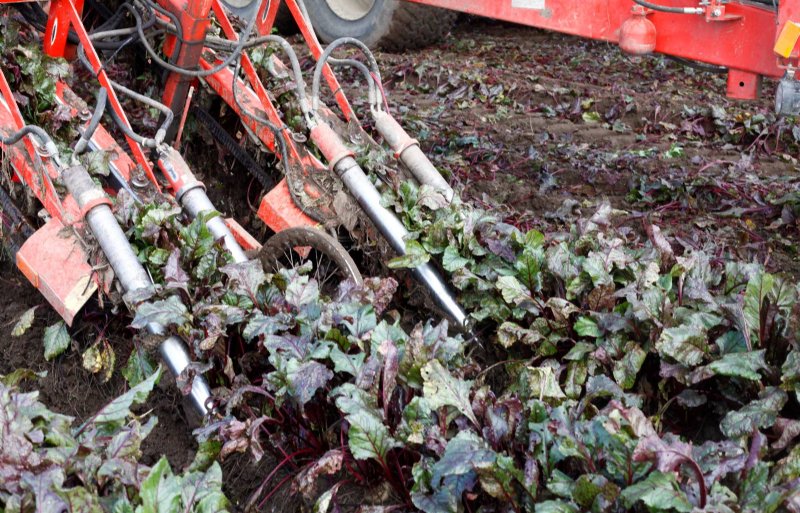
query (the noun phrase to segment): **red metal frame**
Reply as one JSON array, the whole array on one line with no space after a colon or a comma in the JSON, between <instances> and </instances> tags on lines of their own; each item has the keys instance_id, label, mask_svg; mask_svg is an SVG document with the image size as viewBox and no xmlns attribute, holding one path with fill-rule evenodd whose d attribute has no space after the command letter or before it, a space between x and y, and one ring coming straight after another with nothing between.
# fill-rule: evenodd
<instances>
[{"instance_id":1,"label":"red metal frame","mask_svg":"<svg viewBox=\"0 0 800 513\"><path fill-rule=\"evenodd\" d=\"M648 16L655 26L657 34L655 52L727 67L732 71L728 86L729 95L738 98L754 98L757 91L757 76L781 77L785 72L772 50L779 31L787 20L797 20L800 13L800 0L780 0L778 13L766 5L733 1L725 4L718 0L714 0L706 7L705 14L677 14L653 11ZM619 42L619 30L623 22L630 17L634 3L630 0L407 0L413 2L570 34L583 37L614 42ZM697 7L700 3L692 0L650 0L654 3L674 7Z\"/></svg>"}]
</instances>

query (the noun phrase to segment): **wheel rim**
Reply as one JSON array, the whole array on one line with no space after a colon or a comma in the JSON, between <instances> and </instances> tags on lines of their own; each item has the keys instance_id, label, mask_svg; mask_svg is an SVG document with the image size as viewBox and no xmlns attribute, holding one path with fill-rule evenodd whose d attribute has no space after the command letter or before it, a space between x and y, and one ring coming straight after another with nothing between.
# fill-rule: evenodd
<instances>
[{"instance_id":1,"label":"wheel rim","mask_svg":"<svg viewBox=\"0 0 800 513\"><path fill-rule=\"evenodd\" d=\"M355 263L344 248L336 239L325 233L315 229L298 227L286 229L267 240L258 255L266 272L276 272L283 268L296 268L311 262L311 269L308 275L316 281L323 296L333 297L338 290L341 283L348 280L360 285L364 281Z\"/></svg>"},{"instance_id":2,"label":"wheel rim","mask_svg":"<svg viewBox=\"0 0 800 513\"><path fill-rule=\"evenodd\" d=\"M285 248L280 258L273 264L272 268L273 272L281 268L296 269L310 262L312 265L312 270L307 275L316 282L323 297L334 297L340 283L347 279L351 278L323 253L311 248L306 247L304 248L298 248L300 251L290 248Z\"/></svg>"},{"instance_id":3,"label":"wheel rim","mask_svg":"<svg viewBox=\"0 0 800 513\"><path fill-rule=\"evenodd\" d=\"M361 19L369 13L375 4L375 0L325 0L330 9L339 17L348 21L355 21Z\"/></svg>"},{"instance_id":4,"label":"wheel rim","mask_svg":"<svg viewBox=\"0 0 800 513\"><path fill-rule=\"evenodd\" d=\"M225 4L231 7L239 9L251 6L256 0L223 0L223 4Z\"/></svg>"}]
</instances>

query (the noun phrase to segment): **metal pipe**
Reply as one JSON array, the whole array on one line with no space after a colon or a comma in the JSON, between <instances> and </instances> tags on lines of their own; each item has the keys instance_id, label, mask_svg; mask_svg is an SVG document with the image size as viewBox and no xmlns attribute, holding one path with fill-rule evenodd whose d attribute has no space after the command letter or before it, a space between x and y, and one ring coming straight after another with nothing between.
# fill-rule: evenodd
<instances>
[{"instance_id":1,"label":"metal pipe","mask_svg":"<svg viewBox=\"0 0 800 513\"><path fill-rule=\"evenodd\" d=\"M205 222L207 226L216 239L222 239L225 246L231 254L235 262L239 263L247 261L248 257L236 240L221 216L217 216ZM185 208L192 218L195 218L201 214L211 212L215 212L216 210L208 197L202 187L199 185L183 193L179 199L181 205Z\"/></svg>"},{"instance_id":2,"label":"metal pipe","mask_svg":"<svg viewBox=\"0 0 800 513\"><path fill-rule=\"evenodd\" d=\"M442 192L448 202L452 201L454 191L420 148L418 141L410 137L398 122L389 113L377 111L373 113L376 128L381 135L397 156L421 184L428 185Z\"/></svg>"},{"instance_id":3,"label":"metal pipe","mask_svg":"<svg viewBox=\"0 0 800 513\"><path fill-rule=\"evenodd\" d=\"M105 194L92 180L86 169L81 166L75 166L64 171L61 176L67 188L82 210L86 209L85 219L124 290L128 293L150 287L150 277L135 255L124 233L114 217ZM162 341L161 354L170 370L177 376L189 365L189 356L184 344L178 337L172 336ZM211 396L210 388L204 377L198 375L194 379L190 397L192 403L203 416L209 413L208 400ZM151 323L145 327L148 332L155 335L164 336L167 330L159 324Z\"/></svg>"},{"instance_id":4,"label":"metal pipe","mask_svg":"<svg viewBox=\"0 0 800 513\"><path fill-rule=\"evenodd\" d=\"M409 233L397 217L381 205L381 198L380 194L353 157L345 156L335 164L334 169L344 184L396 253L402 256L407 254L405 240ZM438 307L442 309L458 326L465 327L467 316L454 297L440 275L430 263L426 263L410 270L412 274L427 288Z\"/></svg>"},{"instance_id":5,"label":"metal pipe","mask_svg":"<svg viewBox=\"0 0 800 513\"><path fill-rule=\"evenodd\" d=\"M159 347L159 351L162 358L166 363L169 369L174 376L179 376L189 365L191 361L190 357L185 345L182 340L175 336L171 336L164 340ZM209 408L211 396L210 389L205 379L199 374L194 377L189 397L193 405L197 411L204 415L210 411Z\"/></svg>"}]
</instances>

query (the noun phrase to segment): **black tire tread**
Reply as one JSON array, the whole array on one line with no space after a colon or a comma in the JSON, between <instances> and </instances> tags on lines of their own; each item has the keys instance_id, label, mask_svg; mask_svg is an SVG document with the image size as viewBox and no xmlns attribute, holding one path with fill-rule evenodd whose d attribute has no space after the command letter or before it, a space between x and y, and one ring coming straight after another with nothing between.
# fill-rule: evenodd
<instances>
[{"instance_id":1,"label":"black tire tread","mask_svg":"<svg viewBox=\"0 0 800 513\"><path fill-rule=\"evenodd\" d=\"M386 31L379 41L378 46L386 51L395 52L424 48L441 40L451 30L458 16L456 12L438 8L405 2L401 2L396 8Z\"/></svg>"}]
</instances>

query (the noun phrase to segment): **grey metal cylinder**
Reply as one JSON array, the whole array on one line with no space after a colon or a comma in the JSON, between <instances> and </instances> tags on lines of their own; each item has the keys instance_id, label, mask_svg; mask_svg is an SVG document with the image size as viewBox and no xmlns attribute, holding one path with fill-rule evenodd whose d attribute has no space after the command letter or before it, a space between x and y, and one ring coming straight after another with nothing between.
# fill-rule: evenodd
<instances>
[{"instance_id":1,"label":"grey metal cylinder","mask_svg":"<svg viewBox=\"0 0 800 513\"><path fill-rule=\"evenodd\" d=\"M171 336L164 340L159 347L159 351L162 358L166 363L172 374L177 377L189 366L191 359L185 345L182 340L175 336ZM209 386L205 378L200 375L196 375L193 380L189 398L194 408L203 415L207 414L210 410L210 398L212 397Z\"/></svg>"},{"instance_id":2,"label":"grey metal cylinder","mask_svg":"<svg viewBox=\"0 0 800 513\"><path fill-rule=\"evenodd\" d=\"M336 164L335 169L343 182L365 212L389 243L393 250L401 256L407 253L406 249L405 238L408 234L406 228L396 216L382 206L380 194L357 163L352 157L345 157ZM431 264L426 263L410 270L412 274L427 288L438 307L454 321L457 325L462 327L466 324L467 316L454 297L440 275Z\"/></svg>"},{"instance_id":3,"label":"grey metal cylinder","mask_svg":"<svg viewBox=\"0 0 800 513\"><path fill-rule=\"evenodd\" d=\"M85 217L88 225L106 257L123 289L128 292L150 287L151 283L149 276L137 258L107 203L97 203L104 199L105 195L100 187L95 184L84 167L77 166L65 170L62 174L63 181L81 209L90 208ZM172 336L163 341L161 347L161 354L169 369L177 376L189 365L189 356L183 343L179 338ZM202 376L195 376L190 394L190 400L200 414L205 415L210 412L206 406L211 395L208 383ZM163 336L167 331L159 324L151 323L146 326L146 330L153 335Z\"/></svg>"},{"instance_id":4,"label":"grey metal cylinder","mask_svg":"<svg viewBox=\"0 0 800 513\"><path fill-rule=\"evenodd\" d=\"M248 260L247 256L230 231L221 216L217 216L206 223L209 229L216 239L222 239L225 246L231 254L235 262L240 263ZM187 191L180 197L180 202L190 215L194 218L203 213L214 211L216 210L207 195L203 188L198 186Z\"/></svg>"},{"instance_id":5,"label":"grey metal cylinder","mask_svg":"<svg viewBox=\"0 0 800 513\"><path fill-rule=\"evenodd\" d=\"M399 153L398 157L419 183L433 187L443 193L448 202L452 201L454 191L414 140L410 137L402 127L390 114L383 112L376 112L374 115L376 128L389 146L395 151Z\"/></svg>"}]
</instances>

